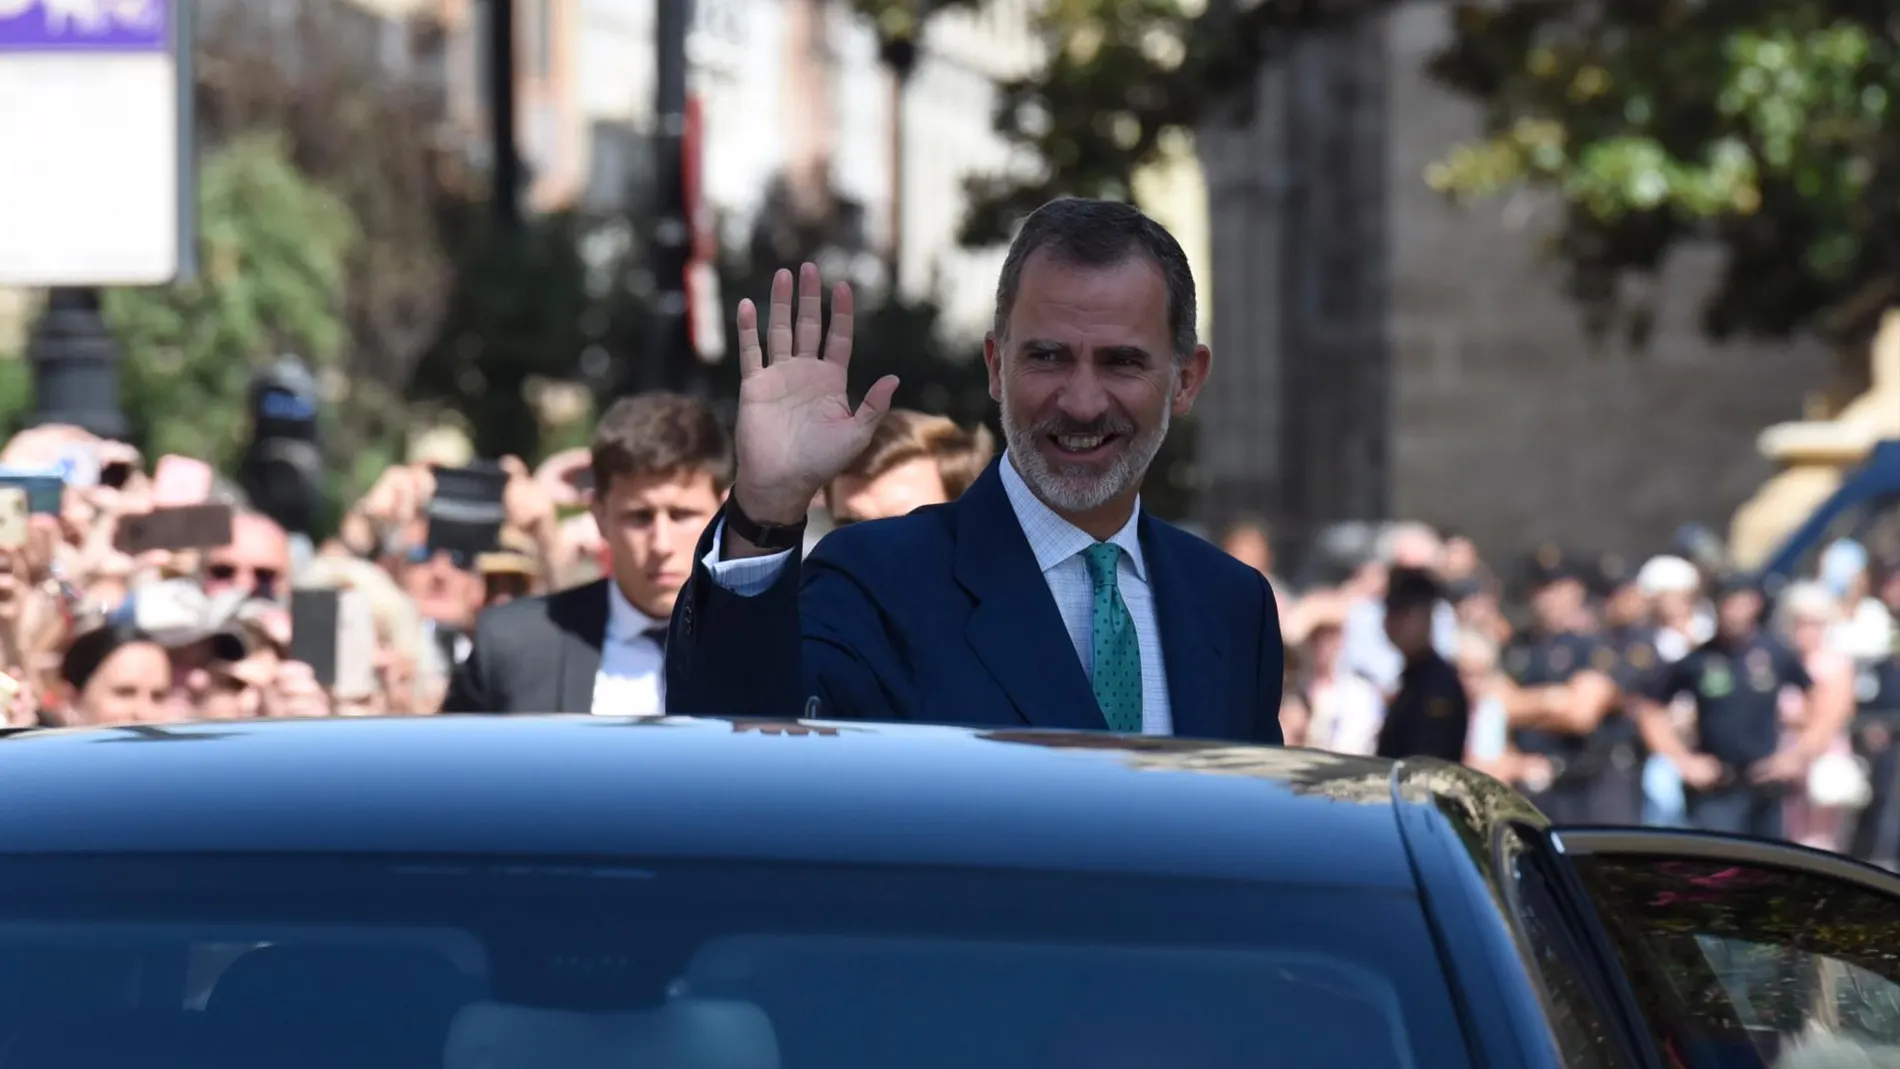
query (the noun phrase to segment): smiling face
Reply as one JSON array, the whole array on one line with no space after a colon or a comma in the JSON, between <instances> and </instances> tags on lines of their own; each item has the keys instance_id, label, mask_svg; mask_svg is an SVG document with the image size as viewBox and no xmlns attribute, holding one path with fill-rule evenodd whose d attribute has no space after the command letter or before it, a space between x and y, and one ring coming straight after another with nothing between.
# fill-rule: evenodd
<instances>
[{"instance_id":1,"label":"smiling face","mask_svg":"<svg viewBox=\"0 0 1900 1069\"><path fill-rule=\"evenodd\" d=\"M1204 345L1177 357L1171 336L1167 285L1157 264L1131 247L1128 257L1104 266L1070 264L1041 251L1031 254L1024 265L1006 330L985 340L991 395L999 402L1010 459L1038 499L1097 538L1107 538L1126 521L1145 473L1165 438L1172 418L1189 412L1208 371L1211 356Z\"/></svg>"}]
</instances>

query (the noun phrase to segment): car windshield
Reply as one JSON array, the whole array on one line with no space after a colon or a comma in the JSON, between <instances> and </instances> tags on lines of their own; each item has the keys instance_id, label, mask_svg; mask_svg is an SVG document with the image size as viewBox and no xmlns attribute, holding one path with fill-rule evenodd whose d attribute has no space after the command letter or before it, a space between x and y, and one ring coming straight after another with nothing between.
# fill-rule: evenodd
<instances>
[{"instance_id":1,"label":"car windshield","mask_svg":"<svg viewBox=\"0 0 1900 1069\"><path fill-rule=\"evenodd\" d=\"M1402 892L1081 873L695 861L486 858L97 856L0 858L0 1064L11 1066L414 1069L1209 1069L1444 1066L1470 1064L1418 900Z\"/></svg>"}]
</instances>

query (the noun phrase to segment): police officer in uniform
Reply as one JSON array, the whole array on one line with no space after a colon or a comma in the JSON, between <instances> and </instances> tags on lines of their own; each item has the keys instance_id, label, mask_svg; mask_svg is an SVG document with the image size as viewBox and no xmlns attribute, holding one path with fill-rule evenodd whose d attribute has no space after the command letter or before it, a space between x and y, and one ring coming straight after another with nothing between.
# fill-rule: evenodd
<instances>
[{"instance_id":1,"label":"police officer in uniform","mask_svg":"<svg viewBox=\"0 0 1900 1069\"><path fill-rule=\"evenodd\" d=\"M1609 673L1603 645L1592 633L1586 589L1580 573L1556 554L1541 554L1533 563L1530 577L1533 623L1505 652L1504 667L1514 686L1501 695L1511 724L1513 744L1525 759L1521 785L1528 797L1556 824L1598 823L1623 812L1612 803L1622 794L1620 782L1603 787L1606 764L1590 747L1591 737L1618 704L1618 688Z\"/></svg>"},{"instance_id":2,"label":"police officer in uniform","mask_svg":"<svg viewBox=\"0 0 1900 1069\"><path fill-rule=\"evenodd\" d=\"M1813 683L1797 655L1761 627L1765 599L1753 580L1733 576L1718 585L1716 635L1661 672L1650 689L1640 715L1644 738L1651 748L1671 761L1681 772L1689 821L1702 830L1781 838L1783 803L1787 790L1801 780L1812 758L1798 748L1780 749L1781 693L1792 686L1806 695ZM1696 710L1695 739L1685 739L1672 725L1665 707L1680 694L1692 694Z\"/></svg>"},{"instance_id":3,"label":"police officer in uniform","mask_svg":"<svg viewBox=\"0 0 1900 1069\"><path fill-rule=\"evenodd\" d=\"M1384 624L1387 637L1404 658L1399 690L1388 706L1378 739L1376 755L1388 758L1432 757L1454 763L1464 759L1471 707L1457 670L1434 649L1434 614L1443 594L1437 581L1427 573L1416 569L1397 569L1389 576Z\"/></svg>"},{"instance_id":4,"label":"police officer in uniform","mask_svg":"<svg viewBox=\"0 0 1900 1069\"><path fill-rule=\"evenodd\" d=\"M1609 824L1641 824L1644 818L1643 769L1648 756L1634 706L1649 689L1662 666L1657 651L1658 631L1650 623L1650 607L1634 575L1621 566L1620 559L1606 558L1601 568L1604 592L1598 648L1593 654L1593 665L1616 684L1619 702L1588 739L1588 760L1600 769L1591 804L1591 822Z\"/></svg>"}]
</instances>

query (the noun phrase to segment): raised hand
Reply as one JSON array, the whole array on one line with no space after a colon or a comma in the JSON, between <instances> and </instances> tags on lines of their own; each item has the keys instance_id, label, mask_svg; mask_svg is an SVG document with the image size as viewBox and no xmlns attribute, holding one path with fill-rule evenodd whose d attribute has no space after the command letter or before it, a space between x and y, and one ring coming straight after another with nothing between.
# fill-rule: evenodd
<instances>
[{"instance_id":1,"label":"raised hand","mask_svg":"<svg viewBox=\"0 0 1900 1069\"><path fill-rule=\"evenodd\" d=\"M864 450L889 406L898 381L893 375L877 380L854 413L847 394L847 375L852 350L853 308L850 286L841 282L833 288L829 335L822 330L820 279L816 265L805 262L799 272L796 317L793 313L794 286L791 271L777 271L772 286L769 329L765 346L761 348L757 308L748 299L740 302L737 315L742 381L735 433L737 469L733 495L744 514L761 523L791 525L803 520L813 497Z\"/></svg>"}]
</instances>

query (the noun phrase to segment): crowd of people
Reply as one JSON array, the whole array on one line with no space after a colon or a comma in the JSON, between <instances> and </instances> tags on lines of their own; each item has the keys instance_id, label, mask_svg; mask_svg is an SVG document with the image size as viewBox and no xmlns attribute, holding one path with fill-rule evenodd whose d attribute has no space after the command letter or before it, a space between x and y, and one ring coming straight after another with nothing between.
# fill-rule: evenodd
<instances>
[{"instance_id":1,"label":"crowd of people","mask_svg":"<svg viewBox=\"0 0 1900 1069\"><path fill-rule=\"evenodd\" d=\"M1144 514L1138 488L1174 417L1188 413L1211 365L1194 334L1194 287L1184 254L1164 229L1126 205L1065 198L1027 219L1004 264L986 357L1009 461L986 430L890 406L896 380L879 379L855 406L845 392L851 325L849 287L834 286L828 329L815 265L774 278L769 332L749 300L737 311L743 380L735 430L697 397L655 392L619 399L599 419L592 442L530 467L515 457L478 461L464 439L426 441L382 476L320 545L290 534L197 459L156 458L62 425L26 430L0 450L0 485L57 473L54 499L12 525L0 513L0 697L11 725L117 725L205 719L454 713L767 714L1094 728L1466 762L1520 788L1558 823L1683 823L1893 858L1893 754L1882 714L1900 699L1894 655L1900 568L1845 540L1829 548L1813 577L1773 596L1706 557L1660 555L1633 569L1582 565L1549 548L1509 587L1469 539L1406 522L1321 541L1332 574L1290 583L1276 574L1272 531L1243 518L1204 538ZM357 632L337 610L328 660L292 625L320 591L345 591L367 611ZM215 537L148 545L156 516L211 505L229 520ZM357 672L340 671L338 647L375 632ZM493 488L492 515L460 496L473 483Z\"/></svg>"},{"instance_id":2,"label":"crowd of people","mask_svg":"<svg viewBox=\"0 0 1900 1069\"><path fill-rule=\"evenodd\" d=\"M68 483L59 515L34 516L26 544L9 550L0 588L13 725L94 725L259 717L537 711L654 714L665 710L664 628L692 568L692 552L732 480L733 443L709 406L686 396L650 394L621 401L602 418L593 447L556 454L535 471L507 457L506 521L493 551L471 556L427 549L432 470L469 459L438 443L383 474L326 543L303 546L219 481L207 496L235 506L229 545L129 557L114 547L117 524L154 507L152 479L128 447L61 426L24 431L0 453L0 468L131 469L123 481ZM1868 853L1881 849L1878 821L1853 819L1885 792L1885 732L1854 729L1857 710L1877 709L1893 665L1900 562L1876 562L1851 541L1830 547L1815 578L1788 587L1765 615L1762 592L1679 556L1661 555L1626 573L1543 554L1518 584L1507 583L1467 539L1411 522L1386 525L1336 579L1295 587L1276 576L1271 528L1243 517L1215 533L1222 548L1272 581L1289 654L1280 717L1286 743L1351 754L1430 755L1464 761L1523 789L1559 820L1687 824L1786 836L1814 846ZM988 431L898 409L881 424L870 448L814 500L806 550L827 530L955 499L977 479L996 451ZM289 601L298 589L362 590L373 609L377 652L374 687L353 692L325 686L291 654ZM1427 656L1447 669L1419 686L1453 689L1405 714L1407 682ZM1774 707L1768 734L1745 724L1751 702ZM1505 610L1515 584L1528 591L1526 618ZM71 465L76 450L99 463Z\"/></svg>"},{"instance_id":3,"label":"crowd of people","mask_svg":"<svg viewBox=\"0 0 1900 1069\"><path fill-rule=\"evenodd\" d=\"M1345 753L1408 756L1423 748L1392 744L1409 674L1421 663L1443 663L1453 684L1438 714L1451 720L1433 756L1464 762L1519 787L1559 822L1690 826L1771 837L1892 861L1895 849L1891 715L1900 704L1894 647L1900 606L1900 560L1875 560L1857 541L1839 540L1825 549L1814 574L1773 593L1713 560L1666 552L1628 568L1620 556L1578 560L1549 545L1516 568L1492 568L1469 539L1415 523L1395 523L1373 533L1336 563L1342 576L1297 589L1275 579L1290 658L1281 715L1287 743ZM1229 552L1272 575L1272 536L1264 522L1242 519L1216 535ZM1420 606L1413 649L1385 617Z\"/></svg>"},{"instance_id":4,"label":"crowd of people","mask_svg":"<svg viewBox=\"0 0 1900 1069\"><path fill-rule=\"evenodd\" d=\"M592 448L565 451L533 470L507 457L506 522L492 552L470 556L426 550L433 469L467 462L466 448L427 442L410 463L388 469L324 544L301 545L220 480L207 497L235 505L229 545L130 557L114 548L116 525L155 506L152 479L128 447L61 426L23 431L0 454L0 468L131 469L122 481L68 483L59 515L37 516L1 579L12 725L93 725L261 717L539 711L654 714L665 710L664 628L692 568L692 552L732 480L733 443L710 407L684 395L654 394L625 399L604 416ZM1882 850L1878 812L1889 773L1881 724L1856 732L1856 715L1892 698L1900 562L1876 562L1851 541L1830 547L1816 577L1787 588L1765 614L1763 592L1681 556L1663 555L1623 572L1612 557L1583 566L1548 549L1514 582L1487 563L1470 540L1414 523L1389 524L1346 553L1339 577L1296 586L1276 576L1272 530L1261 520L1241 517L1213 534L1223 549L1273 582L1288 656L1280 718L1287 743L1343 753L1450 757L1517 785L1562 820L1687 824L1784 836L1815 846L1867 854ZM898 409L882 423L870 447L813 502L806 551L828 530L955 499L974 482L996 453L988 431ZM339 692L291 657L289 601L298 589L362 590L372 607L378 653L373 688ZM1404 714L1407 679L1430 654L1456 692ZM1774 708L1767 735L1744 724L1751 701ZM1400 722L1445 728L1422 736ZM76 450L99 462L71 465Z\"/></svg>"},{"instance_id":5,"label":"crowd of people","mask_svg":"<svg viewBox=\"0 0 1900 1069\"><path fill-rule=\"evenodd\" d=\"M623 399L602 417L592 446L560 452L533 469L503 457L505 518L492 551L471 554L429 545L430 506L436 470L469 464L467 442L439 436L419 442L408 463L390 467L343 517L335 537L313 545L288 533L224 479L207 480L198 495L170 493L154 477L164 463L147 464L131 447L62 425L24 430L0 450L0 471L65 472L61 509L32 516L22 545L0 549L0 635L7 725L90 726L236 718L427 714L439 711L657 713L663 711L662 630L691 568L691 551L732 480L731 438L709 404L663 392ZM922 413L898 412L879 430L874 446L814 504L813 542L825 528L896 514L960 494L993 456L988 432ZM300 589L361 591L371 608L377 651L372 685L338 689L293 657L291 601ZM208 502L232 506L230 541L198 550L125 553L119 527L132 516ZM555 647L536 646L542 633L522 624L522 609L548 617ZM563 662L567 637L579 654Z\"/></svg>"}]
</instances>

